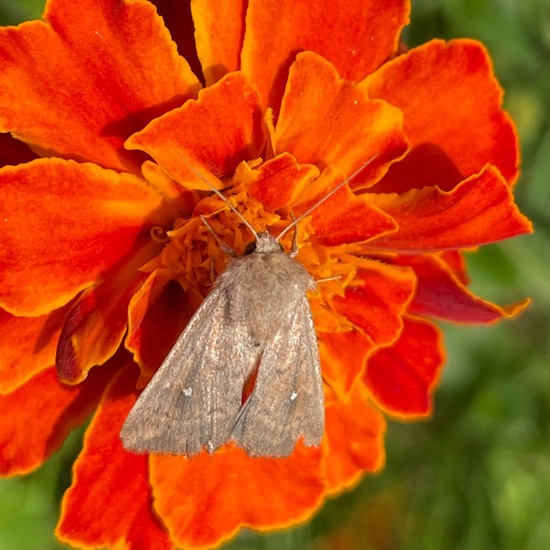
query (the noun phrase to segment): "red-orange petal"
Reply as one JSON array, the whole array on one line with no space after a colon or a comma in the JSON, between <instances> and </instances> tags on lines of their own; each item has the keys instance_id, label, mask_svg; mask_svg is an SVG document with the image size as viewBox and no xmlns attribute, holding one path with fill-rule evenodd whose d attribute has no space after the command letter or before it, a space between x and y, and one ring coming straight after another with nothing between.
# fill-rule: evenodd
<instances>
[{"instance_id":1,"label":"red-orange petal","mask_svg":"<svg viewBox=\"0 0 550 550\"><path fill-rule=\"evenodd\" d=\"M157 192L142 180L130 174L119 174L92 164L83 164L57 159L41 159L16 167L6 167L0 170L0 184L2 191L0 198L0 238L2 245L0 252L0 302L3 308L16 315L33 316L45 314L64 305L81 290L91 285L105 270L122 261L141 243L149 241L151 227L158 225L170 227L174 213Z\"/></svg>"},{"instance_id":2,"label":"red-orange petal","mask_svg":"<svg viewBox=\"0 0 550 550\"><path fill-rule=\"evenodd\" d=\"M100 369L83 384L76 387L66 386L60 383L53 366L36 375L11 393L0 396L0 474L6 476L27 473L37 468L55 452L60 448L71 429L81 424L95 407L106 384L106 370Z\"/></svg>"},{"instance_id":3,"label":"red-orange petal","mask_svg":"<svg viewBox=\"0 0 550 550\"><path fill-rule=\"evenodd\" d=\"M372 203L394 218L399 225L399 230L368 242L369 246L403 252L425 252L451 249L466 248L498 241L532 231L532 225L526 217L521 214L515 203L506 181L494 167L488 166L479 173L466 179L449 192L443 191L437 187L410 190L400 195L392 194L367 194Z\"/></svg>"},{"instance_id":4,"label":"red-orange petal","mask_svg":"<svg viewBox=\"0 0 550 550\"><path fill-rule=\"evenodd\" d=\"M403 326L403 316L414 294L416 283L416 278L413 271L407 268L399 268L372 261L363 263L352 286L346 288L344 297L335 296L332 300L332 306L339 313L347 318L367 336L377 347L384 347L390 345L398 338Z\"/></svg>"},{"instance_id":5,"label":"red-orange petal","mask_svg":"<svg viewBox=\"0 0 550 550\"><path fill-rule=\"evenodd\" d=\"M366 471L373 472L377 471L383 466L385 459L384 440L386 425L383 415L376 409L368 403L368 394L361 383L355 385L347 401L338 400L331 403L326 410L326 437L323 444L323 454L324 478L328 493L334 493L354 485Z\"/></svg>"},{"instance_id":6,"label":"red-orange petal","mask_svg":"<svg viewBox=\"0 0 550 550\"><path fill-rule=\"evenodd\" d=\"M348 185L344 185L316 207L312 213L312 226L314 230L313 238L316 242L325 246L335 246L340 244L364 242L379 236L395 231L397 227L396 221L381 210L366 197L353 194ZM341 171L329 165L323 172L306 190L304 198L296 210L297 214L302 213L315 205L345 179Z\"/></svg>"},{"instance_id":7,"label":"red-orange petal","mask_svg":"<svg viewBox=\"0 0 550 550\"><path fill-rule=\"evenodd\" d=\"M320 449L299 446L290 457L283 459L248 457L243 450L233 447L225 447L211 456L206 451L192 458L152 455L150 460L151 478L156 511L163 519L175 544L186 548L210 548L230 538L242 527L264 530L284 527L306 520L319 506L324 494L324 486L320 476Z\"/></svg>"},{"instance_id":8,"label":"red-orange petal","mask_svg":"<svg viewBox=\"0 0 550 550\"><path fill-rule=\"evenodd\" d=\"M296 202L300 194L310 181L318 177L319 171L315 166L299 164L293 155L283 153L264 163L256 170L250 172L255 181L248 186L248 193L258 200L268 209L274 211L287 206Z\"/></svg>"},{"instance_id":9,"label":"red-orange petal","mask_svg":"<svg viewBox=\"0 0 550 550\"><path fill-rule=\"evenodd\" d=\"M419 256L400 256L395 261L400 265L406 265L413 268L418 278L417 292L414 299L409 308L409 313L461 323L490 324L516 315L530 303L529 299L507 306L499 306L474 295L459 279L439 255L433 254L426 254Z\"/></svg>"},{"instance_id":10,"label":"red-orange petal","mask_svg":"<svg viewBox=\"0 0 550 550\"><path fill-rule=\"evenodd\" d=\"M196 0L191 3L193 18L195 25L195 36L198 55L201 62L206 84L210 85L218 81L226 74L240 69L240 57L244 34L244 23L246 3L241 0Z\"/></svg>"},{"instance_id":11,"label":"red-orange petal","mask_svg":"<svg viewBox=\"0 0 550 550\"><path fill-rule=\"evenodd\" d=\"M431 395L438 380L444 359L443 345L440 332L433 324L419 320L405 319L404 327L400 337L392 347L380 350L369 359L364 381L377 405L388 414L406 419L424 418L432 412L432 402Z\"/></svg>"},{"instance_id":12,"label":"red-orange petal","mask_svg":"<svg viewBox=\"0 0 550 550\"><path fill-rule=\"evenodd\" d=\"M124 450L119 435L124 420L136 400L134 391L137 368L125 368L111 382L85 435L83 449L74 465L72 486L65 493L62 503L61 515L55 534L63 541L77 546L161 550L172 548L168 535L152 511L151 491L147 479L148 471L146 455L137 455Z\"/></svg>"},{"instance_id":13,"label":"red-orange petal","mask_svg":"<svg viewBox=\"0 0 550 550\"><path fill-rule=\"evenodd\" d=\"M198 100L190 100L180 108L176 109L153 121L143 130L133 135L126 143L126 147L132 149L142 149L153 157L166 171L171 177L186 187L204 189L211 189L194 171L212 173L217 177L232 177L237 166L242 161L256 158L263 148L264 140L261 128L262 122L262 115L256 90L245 79L241 73L231 73L215 84L201 91Z\"/></svg>"},{"instance_id":14,"label":"red-orange petal","mask_svg":"<svg viewBox=\"0 0 550 550\"><path fill-rule=\"evenodd\" d=\"M85 3L68 0L57 0L48 3L44 17L46 22L36 21L25 23L16 28L8 27L0 30L0 58L2 62L0 126L2 131L10 131L43 155L94 161L102 166L123 170L138 171L137 156L129 153L122 148L125 139L160 114L183 103L188 97L195 97L200 85L184 59L178 56L175 45L152 5L147 1L105 0Z\"/></svg>"},{"instance_id":15,"label":"red-orange petal","mask_svg":"<svg viewBox=\"0 0 550 550\"><path fill-rule=\"evenodd\" d=\"M159 244L151 240L131 257L125 265L118 266L101 275L101 279L92 287L86 290L78 297L68 313L59 340L56 357L56 363L59 377L63 382L73 384L82 381L93 366L102 364L115 354L127 329L128 317L128 307L131 299L147 278L147 274L138 269L160 250Z\"/></svg>"},{"instance_id":16,"label":"red-orange petal","mask_svg":"<svg viewBox=\"0 0 550 550\"><path fill-rule=\"evenodd\" d=\"M128 308L129 319L128 332L125 341L125 347L134 354L134 359L140 366L142 374L147 379L151 377L163 361L203 299L191 291L185 292L177 280L173 280L173 274L167 269L158 269L151 273L140 289L133 297Z\"/></svg>"},{"instance_id":17,"label":"red-orange petal","mask_svg":"<svg viewBox=\"0 0 550 550\"><path fill-rule=\"evenodd\" d=\"M388 62L367 78L363 84L371 97L381 98L402 110L404 114L406 135L411 142L412 150L406 158L392 166L388 174L376 189L381 192L399 192L428 185L438 185L447 191L464 179L480 171L487 163L496 166L508 182L514 182L518 173L518 152L517 139L511 119L501 109L502 91L494 76L489 55L481 44L472 40L455 40L445 43L440 40L434 40Z\"/></svg>"},{"instance_id":18,"label":"red-orange petal","mask_svg":"<svg viewBox=\"0 0 550 550\"><path fill-rule=\"evenodd\" d=\"M438 256L452 272L463 285L469 285L470 279L467 273L467 266L464 257L463 252L458 250L449 250L440 252Z\"/></svg>"},{"instance_id":19,"label":"red-orange petal","mask_svg":"<svg viewBox=\"0 0 550 550\"><path fill-rule=\"evenodd\" d=\"M166 174L164 170L153 161L148 160L143 163L141 167L142 174L145 179L164 196L165 200L171 203L177 210L181 218L187 219L191 217L196 206L200 199L197 191L184 188Z\"/></svg>"},{"instance_id":20,"label":"red-orange petal","mask_svg":"<svg viewBox=\"0 0 550 550\"><path fill-rule=\"evenodd\" d=\"M334 164L348 176L371 158L378 171L369 165L370 176L375 179L387 170L387 163L402 156L408 146L402 129L403 117L401 112L384 101L369 98L365 90L357 85L341 78L332 64L313 52L303 52L296 57L296 61L291 65L279 116L275 129L275 145L277 152L287 151L294 155L299 162L314 164L322 169L329 164Z\"/></svg>"},{"instance_id":21,"label":"red-orange petal","mask_svg":"<svg viewBox=\"0 0 550 550\"><path fill-rule=\"evenodd\" d=\"M323 0L249 0L246 18L246 29L241 60L241 68L258 86L264 107L278 108L284 89L288 68L298 52L308 50L318 53L332 63L343 77L349 80L359 81L376 68L389 56L396 51L401 30L408 22L409 2L405 0L392 0L382 3L376 0L361 0L353 2L327 2Z\"/></svg>"},{"instance_id":22,"label":"red-orange petal","mask_svg":"<svg viewBox=\"0 0 550 550\"><path fill-rule=\"evenodd\" d=\"M37 317L16 317L0 309L0 333L3 337L0 341L0 394L10 393L42 371L54 365L55 361L55 352L61 328L67 312L67 307L53 311L49 314Z\"/></svg>"},{"instance_id":23,"label":"red-orange petal","mask_svg":"<svg viewBox=\"0 0 550 550\"><path fill-rule=\"evenodd\" d=\"M346 332L323 332L318 335L319 346L321 358L323 379L342 401L346 401L353 384L358 377L363 373L368 357L377 347L371 338L358 330Z\"/></svg>"}]
</instances>

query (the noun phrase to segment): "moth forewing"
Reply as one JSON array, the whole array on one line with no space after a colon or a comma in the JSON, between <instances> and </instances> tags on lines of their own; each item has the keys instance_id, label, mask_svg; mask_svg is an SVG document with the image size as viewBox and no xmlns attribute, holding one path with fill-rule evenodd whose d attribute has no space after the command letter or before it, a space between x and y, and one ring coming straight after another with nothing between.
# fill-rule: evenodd
<instances>
[{"instance_id":1,"label":"moth forewing","mask_svg":"<svg viewBox=\"0 0 550 550\"><path fill-rule=\"evenodd\" d=\"M137 452L150 452L191 455L200 452L205 445L210 451L217 448L229 439L237 415L241 405L242 388L248 374L249 367L243 359L242 347L228 346L230 339L234 342L243 336L239 326L225 327L224 288L215 288L199 308L151 381L142 393L127 417L121 432L122 443L127 449ZM223 357L223 363L219 362L218 357Z\"/></svg>"},{"instance_id":2,"label":"moth forewing","mask_svg":"<svg viewBox=\"0 0 550 550\"><path fill-rule=\"evenodd\" d=\"M282 327L274 337L267 342L263 354L254 391L240 413L233 435L234 439L252 456L286 456L292 453L296 443L302 436L305 445L319 445L324 432L324 402L323 389L316 335L312 319L309 303L304 295L297 301L295 310L289 323Z\"/></svg>"}]
</instances>

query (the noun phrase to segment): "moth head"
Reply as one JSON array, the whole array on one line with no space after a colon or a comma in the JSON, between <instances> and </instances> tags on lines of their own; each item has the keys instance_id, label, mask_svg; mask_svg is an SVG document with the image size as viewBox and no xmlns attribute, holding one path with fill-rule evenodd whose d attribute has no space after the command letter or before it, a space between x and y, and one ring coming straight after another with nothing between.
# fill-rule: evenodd
<instances>
[{"instance_id":1,"label":"moth head","mask_svg":"<svg viewBox=\"0 0 550 550\"><path fill-rule=\"evenodd\" d=\"M254 253L266 254L279 253L283 251L282 245L272 236L267 232L259 232L255 241L251 241L246 247L245 251L245 255L248 255Z\"/></svg>"}]
</instances>

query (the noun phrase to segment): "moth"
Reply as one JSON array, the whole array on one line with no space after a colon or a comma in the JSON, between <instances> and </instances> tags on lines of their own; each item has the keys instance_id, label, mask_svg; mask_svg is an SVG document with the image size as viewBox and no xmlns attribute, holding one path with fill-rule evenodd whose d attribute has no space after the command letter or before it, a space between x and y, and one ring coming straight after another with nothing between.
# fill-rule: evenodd
<instances>
[{"instance_id":1,"label":"moth","mask_svg":"<svg viewBox=\"0 0 550 550\"><path fill-rule=\"evenodd\" d=\"M194 455L204 449L211 453L227 442L233 441L251 456L283 457L290 455L301 438L306 446L319 446L324 432L324 395L317 338L306 291L316 288L316 283L303 266L294 259L297 247L289 254L285 253L279 241L283 235L349 180L353 175L332 190L291 224L276 238L266 232L257 233L217 189L212 188L255 235L244 256L233 258L180 336L164 361L131 410L122 428L121 437L125 449L136 452ZM254 377L253 389L243 403L243 387Z\"/></svg>"}]
</instances>

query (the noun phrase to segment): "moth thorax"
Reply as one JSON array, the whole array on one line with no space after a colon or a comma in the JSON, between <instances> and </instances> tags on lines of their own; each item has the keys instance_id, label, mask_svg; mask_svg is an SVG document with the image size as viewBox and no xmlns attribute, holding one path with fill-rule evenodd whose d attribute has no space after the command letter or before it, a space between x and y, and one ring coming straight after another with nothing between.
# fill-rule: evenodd
<instances>
[{"instance_id":1,"label":"moth thorax","mask_svg":"<svg viewBox=\"0 0 550 550\"><path fill-rule=\"evenodd\" d=\"M249 254L253 252L263 254L279 253L283 251L281 244L272 236L267 232L262 232L258 234L257 241L254 241L247 246L246 253Z\"/></svg>"}]
</instances>

